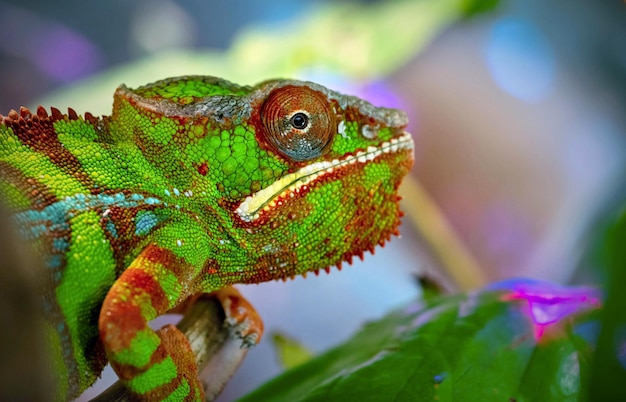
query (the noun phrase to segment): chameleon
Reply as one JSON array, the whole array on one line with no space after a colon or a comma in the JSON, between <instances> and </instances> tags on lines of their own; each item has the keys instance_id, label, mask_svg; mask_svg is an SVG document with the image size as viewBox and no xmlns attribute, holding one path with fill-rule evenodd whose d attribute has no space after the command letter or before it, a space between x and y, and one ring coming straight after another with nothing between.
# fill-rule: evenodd
<instances>
[{"instance_id":1,"label":"chameleon","mask_svg":"<svg viewBox=\"0 0 626 402\"><path fill-rule=\"evenodd\" d=\"M398 187L413 165L413 141L406 129L408 116L400 110L375 106L355 96L344 95L313 82L276 79L245 87L212 76L186 76L166 79L133 89L120 85L114 93L112 115L101 117L39 106L35 112L23 107L0 117L0 199L10 211L17 233L41 259L41 296L45 320L45 336L50 352L56 400L73 399L92 384L108 361L134 400L204 400L204 391L187 338L172 324L155 331L148 325L151 320L182 305L198 294L216 293L244 348L258 343L263 331L261 318L232 285L283 279L340 266L398 235L400 216Z\"/></svg>"}]
</instances>

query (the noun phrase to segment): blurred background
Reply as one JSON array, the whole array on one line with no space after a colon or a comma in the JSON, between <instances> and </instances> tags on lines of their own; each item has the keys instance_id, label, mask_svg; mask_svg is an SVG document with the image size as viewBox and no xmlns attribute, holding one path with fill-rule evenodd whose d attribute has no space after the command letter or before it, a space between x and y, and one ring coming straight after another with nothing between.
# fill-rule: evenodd
<instances>
[{"instance_id":1,"label":"blurred background","mask_svg":"<svg viewBox=\"0 0 626 402\"><path fill-rule=\"evenodd\" d=\"M0 114L21 106L72 107L80 113L109 114L114 90L122 82L132 87L170 76L196 74L220 76L244 85L270 78L285 77L311 80L370 100L373 104L402 108L408 112L416 145L416 165L405 189L403 237L339 272L292 281L241 287L264 318L268 332L283 331L318 353L346 338L362 324L419 295L415 274L439 276L452 288L469 289L497 279L524 276L566 283L595 283L600 279L585 256L590 235L604 214L624 199L626 75L626 6L620 1L491 0L339 1L228 1L172 0L87 2L51 1L0 1ZM228 386L220 400L227 401L244 394L281 371L269 338L251 352L235 379ZM451 265L437 248L429 229L432 221L446 228L467 265Z\"/></svg>"}]
</instances>

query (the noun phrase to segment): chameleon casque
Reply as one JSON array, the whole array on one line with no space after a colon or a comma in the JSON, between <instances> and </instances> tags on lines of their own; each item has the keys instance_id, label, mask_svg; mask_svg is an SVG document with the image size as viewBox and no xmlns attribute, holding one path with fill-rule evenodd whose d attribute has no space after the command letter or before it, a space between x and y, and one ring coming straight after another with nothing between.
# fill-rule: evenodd
<instances>
[{"instance_id":1,"label":"chameleon casque","mask_svg":"<svg viewBox=\"0 0 626 402\"><path fill-rule=\"evenodd\" d=\"M71 108L66 115L53 107L50 113L40 106L34 114L24 108L0 118L0 198L12 212L19 232L42 258L42 289L46 334L51 352L58 401L74 398L95 381L108 360L135 400L203 400L203 390L187 339L173 325L154 332L147 323L199 293L217 292L228 317L236 321L243 346L255 345L262 335L262 324L256 313L230 285L279 279L338 266L388 240L400 223L397 187L413 165L413 140L405 130L408 120L402 111L376 107L356 97L343 95L315 83L285 80L266 81L255 86L241 86L210 76L189 76L164 80L132 90L122 85L115 91L112 116L77 115ZM243 314L232 306L248 307Z\"/></svg>"}]
</instances>

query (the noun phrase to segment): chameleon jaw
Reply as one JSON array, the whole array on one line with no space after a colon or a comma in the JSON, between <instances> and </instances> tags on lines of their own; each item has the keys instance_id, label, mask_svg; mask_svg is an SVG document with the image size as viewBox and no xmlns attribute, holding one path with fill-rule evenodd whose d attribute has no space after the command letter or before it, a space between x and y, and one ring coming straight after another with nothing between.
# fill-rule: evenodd
<instances>
[{"instance_id":1,"label":"chameleon jaw","mask_svg":"<svg viewBox=\"0 0 626 402\"><path fill-rule=\"evenodd\" d=\"M343 158L330 161L320 161L306 166L293 173L288 174L270 185L247 197L235 210L242 222L250 223L259 219L261 212L269 210L277 205L277 201L281 196L288 197L294 197L299 190L313 181L342 167L357 163L366 163L373 160L383 154L394 153L404 150L412 150L414 146L411 135L406 131L400 136L382 143L380 147L369 147L364 151L359 151L354 155L350 155Z\"/></svg>"}]
</instances>

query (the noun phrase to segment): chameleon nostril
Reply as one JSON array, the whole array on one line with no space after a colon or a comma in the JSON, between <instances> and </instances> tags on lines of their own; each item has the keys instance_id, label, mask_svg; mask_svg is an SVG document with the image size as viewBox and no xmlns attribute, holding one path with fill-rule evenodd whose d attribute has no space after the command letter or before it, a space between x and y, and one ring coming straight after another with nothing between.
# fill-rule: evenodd
<instances>
[{"instance_id":1,"label":"chameleon nostril","mask_svg":"<svg viewBox=\"0 0 626 402\"><path fill-rule=\"evenodd\" d=\"M365 138L372 139L376 138L378 133L379 127L378 125L374 126L368 125L363 125L361 130L362 134Z\"/></svg>"}]
</instances>

